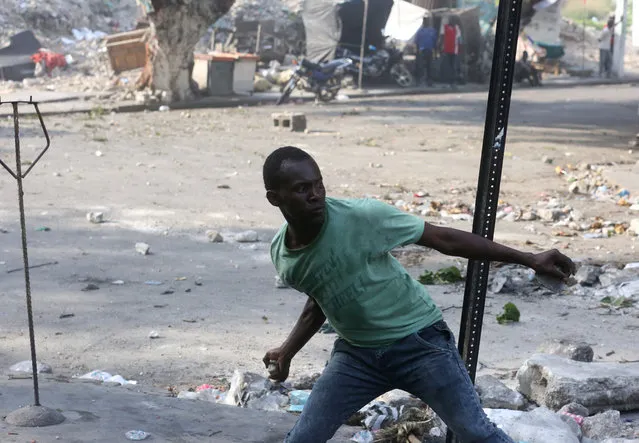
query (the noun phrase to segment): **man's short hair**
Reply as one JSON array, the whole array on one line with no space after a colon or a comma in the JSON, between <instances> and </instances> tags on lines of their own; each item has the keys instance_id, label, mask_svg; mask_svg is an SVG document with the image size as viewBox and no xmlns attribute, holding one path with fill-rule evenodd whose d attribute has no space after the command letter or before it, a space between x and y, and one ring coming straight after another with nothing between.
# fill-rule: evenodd
<instances>
[{"instance_id":1,"label":"man's short hair","mask_svg":"<svg viewBox=\"0 0 639 443\"><path fill-rule=\"evenodd\" d=\"M282 164L286 161L296 161L313 160L310 154L296 147L290 146L284 146L286 147L281 147L272 152L266 159L263 166L263 179L266 190L275 190L279 188L281 184L281 173L280 175Z\"/></svg>"}]
</instances>

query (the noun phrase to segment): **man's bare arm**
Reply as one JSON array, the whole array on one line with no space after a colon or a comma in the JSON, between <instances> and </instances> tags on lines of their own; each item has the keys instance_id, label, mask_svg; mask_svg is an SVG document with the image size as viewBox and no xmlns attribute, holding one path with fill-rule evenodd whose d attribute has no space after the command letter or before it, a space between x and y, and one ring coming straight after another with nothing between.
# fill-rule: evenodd
<instances>
[{"instance_id":1,"label":"man's bare arm","mask_svg":"<svg viewBox=\"0 0 639 443\"><path fill-rule=\"evenodd\" d=\"M563 279L568 278L575 270L575 265L570 259L556 250L552 250L539 254L526 253L497 243L475 234L455 229L444 227L440 227L425 223L424 232L417 244L426 247L434 249L446 255L456 256L474 260L484 260L518 264L531 268L538 272Z\"/></svg>"},{"instance_id":2,"label":"man's bare arm","mask_svg":"<svg viewBox=\"0 0 639 443\"><path fill-rule=\"evenodd\" d=\"M284 381L288 377L291 360L308 342L324 323L326 318L320 307L310 295L301 314L288 337L280 347L271 350L267 352L263 359L264 364L269 370L271 378L277 381Z\"/></svg>"},{"instance_id":3,"label":"man's bare arm","mask_svg":"<svg viewBox=\"0 0 639 443\"><path fill-rule=\"evenodd\" d=\"M287 358L291 359L300 351L317 332L327 319L319 306L312 297L308 297L307 301L299 318L291 332L286 340L280 348Z\"/></svg>"}]
</instances>

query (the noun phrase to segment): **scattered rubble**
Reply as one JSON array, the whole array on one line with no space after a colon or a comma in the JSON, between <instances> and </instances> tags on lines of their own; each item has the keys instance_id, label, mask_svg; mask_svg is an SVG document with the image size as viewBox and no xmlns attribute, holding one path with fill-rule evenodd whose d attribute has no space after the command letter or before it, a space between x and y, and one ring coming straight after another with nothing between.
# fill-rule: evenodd
<instances>
[{"instance_id":1,"label":"scattered rubble","mask_svg":"<svg viewBox=\"0 0 639 443\"><path fill-rule=\"evenodd\" d=\"M495 377L488 375L479 376L476 381L476 388L489 419L515 440L530 443L599 443L603 441L618 442L613 438L631 438L639 435L633 424L622 421L619 410L639 409L636 399L639 391L639 378L636 366L586 363L580 363L556 356L539 354L528 360L518 373L520 392L511 390ZM373 442L424 441L441 443L446 435L446 426L425 403L405 391L392 390L377 398L359 410L347 423L352 426L362 425L364 429L354 435L353 441ZM269 411L298 413L302 411L320 374L304 376L290 382L276 383L259 374L235 371L228 388L205 384L178 394L179 399L197 400ZM543 374L534 372L535 365L547 368ZM528 403L525 395L542 407ZM596 415L589 414L602 411Z\"/></svg>"},{"instance_id":2,"label":"scattered rubble","mask_svg":"<svg viewBox=\"0 0 639 443\"><path fill-rule=\"evenodd\" d=\"M492 272L489 278L489 287L492 293L500 293L515 294L519 296L552 294L557 293L565 295L579 296L598 304L602 303L618 309L638 308L639 296L639 268L630 267L623 270L624 265L616 266L609 265L601 266L594 264L582 264L579 268L576 275L567 284L560 282L556 285L550 285L525 267L513 265L502 265L496 266L496 272Z\"/></svg>"},{"instance_id":3,"label":"scattered rubble","mask_svg":"<svg viewBox=\"0 0 639 443\"><path fill-rule=\"evenodd\" d=\"M32 361L30 360L26 361L22 361L13 365L8 370L13 373L26 373L33 374ZM52 373L52 369L50 365L41 362L37 362L37 373Z\"/></svg>"}]
</instances>

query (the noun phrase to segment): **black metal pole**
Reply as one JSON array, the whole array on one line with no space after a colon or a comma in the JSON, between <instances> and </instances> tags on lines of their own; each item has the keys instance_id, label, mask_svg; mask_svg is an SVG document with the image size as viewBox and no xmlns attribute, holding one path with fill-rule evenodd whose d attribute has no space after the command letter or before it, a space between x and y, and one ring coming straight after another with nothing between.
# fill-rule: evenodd
<instances>
[{"instance_id":1,"label":"black metal pole","mask_svg":"<svg viewBox=\"0 0 639 443\"><path fill-rule=\"evenodd\" d=\"M501 0L499 4L490 85L487 104L485 127L473 223L473 233L489 239L493 238L506 137L521 12L521 0ZM489 270L489 261L470 261L468 265L461 324L458 343L459 352L464 360L471 379L475 380ZM458 441L449 430L447 437L447 443Z\"/></svg>"},{"instance_id":2,"label":"black metal pole","mask_svg":"<svg viewBox=\"0 0 639 443\"><path fill-rule=\"evenodd\" d=\"M22 182L24 177L22 173L19 126L18 103L13 102L13 109L14 130L15 142L16 164L16 175L18 190L18 196L20 217L22 244L24 268L28 322L33 376L34 396L35 406L40 406L39 395L36 350L32 309L30 278L27 243L24 201L23 183Z\"/></svg>"}]
</instances>

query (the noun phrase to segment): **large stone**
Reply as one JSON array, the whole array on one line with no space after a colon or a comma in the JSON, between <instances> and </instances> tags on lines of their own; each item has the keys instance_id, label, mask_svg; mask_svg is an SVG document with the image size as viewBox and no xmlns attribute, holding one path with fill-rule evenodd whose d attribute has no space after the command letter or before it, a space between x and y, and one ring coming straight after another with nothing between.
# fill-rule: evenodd
<instances>
[{"instance_id":1,"label":"large stone","mask_svg":"<svg viewBox=\"0 0 639 443\"><path fill-rule=\"evenodd\" d=\"M207 230L205 234L209 242L214 243L220 243L224 241L224 240L221 234L216 230Z\"/></svg>"},{"instance_id":2,"label":"large stone","mask_svg":"<svg viewBox=\"0 0 639 443\"><path fill-rule=\"evenodd\" d=\"M592 286L597 283L599 275L602 273L599 267L588 265L582 265L579 269L575 275L575 279L580 285L585 286Z\"/></svg>"},{"instance_id":3,"label":"large stone","mask_svg":"<svg viewBox=\"0 0 639 443\"><path fill-rule=\"evenodd\" d=\"M539 348L539 352L547 354L557 355L568 358L572 360L584 362L592 362L594 354L592 347L585 343L574 343L564 339L560 339L543 343Z\"/></svg>"},{"instance_id":4,"label":"large stone","mask_svg":"<svg viewBox=\"0 0 639 443\"><path fill-rule=\"evenodd\" d=\"M42 427L56 425L65 421L65 417L59 412L53 409L42 406L27 406L14 411L7 415L5 419L6 422L11 425L23 427Z\"/></svg>"},{"instance_id":5,"label":"large stone","mask_svg":"<svg viewBox=\"0 0 639 443\"><path fill-rule=\"evenodd\" d=\"M248 231L241 232L235 235L235 241L241 243L249 243L256 242L260 239L257 232L252 230L248 230Z\"/></svg>"},{"instance_id":6,"label":"large stone","mask_svg":"<svg viewBox=\"0 0 639 443\"><path fill-rule=\"evenodd\" d=\"M631 219L629 230L633 232L635 235L639 235L639 219L633 219L632 221Z\"/></svg>"},{"instance_id":7,"label":"large stone","mask_svg":"<svg viewBox=\"0 0 639 443\"><path fill-rule=\"evenodd\" d=\"M619 411L613 410L609 410L584 419L582 426L583 433L587 437L596 440L602 440L608 438L612 438L621 437L623 433L623 425Z\"/></svg>"},{"instance_id":8,"label":"large stone","mask_svg":"<svg viewBox=\"0 0 639 443\"><path fill-rule=\"evenodd\" d=\"M522 410L526 407L526 400L520 393L512 390L495 377L490 375L483 375L476 378L476 389L480 397L482 405L486 408L499 409Z\"/></svg>"},{"instance_id":9,"label":"large stone","mask_svg":"<svg viewBox=\"0 0 639 443\"><path fill-rule=\"evenodd\" d=\"M537 215L538 213L539 218L544 221L551 222L558 221L560 218L562 213L560 210L556 209L549 209L545 208L543 209L539 209Z\"/></svg>"},{"instance_id":10,"label":"large stone","mask_svg":"<svg viewBox=\"0 0 639 443\"><path fill-rule=\"evenodd\" d=\"M639 409L639 363L618 364L614 363L589 363L579 362L553 355L535 354L522 365L517 374L519 385L518 390L527 397L540 405L556 410L569 403L575 402L587 407L590 413L594 413L610 409L627 411Z\"/></svg>"},{"instance_id":11,"label":"large stone","mask_svg":"<svg viewBox=\"0 0 639 443\"><path fill-rule=\"evenodd\" d=\"M529 412L516 411L499 409L485 409L488 418L514 440L529 443L579 443L579 439L577 435L573 433L571 426L564 422L559 415L547 409L542 407Z\"/></svg>"}]
</instances>

